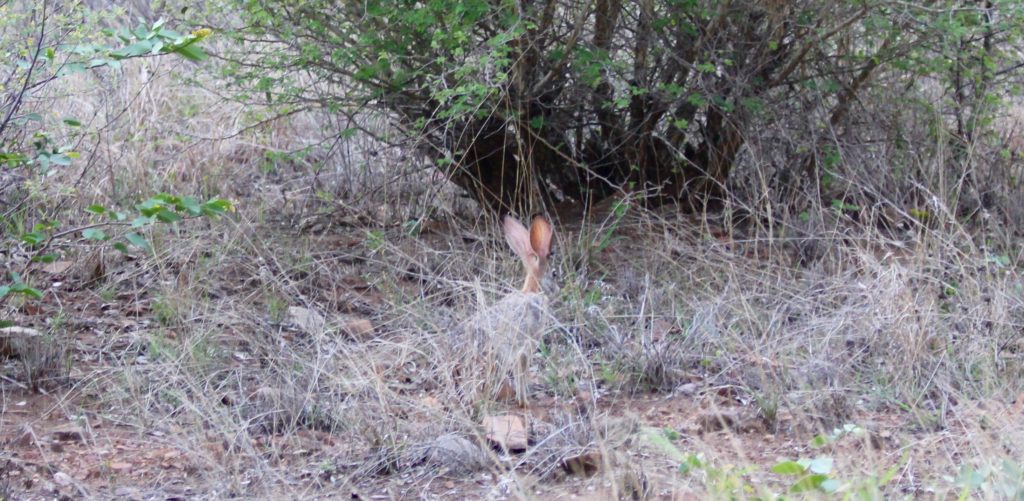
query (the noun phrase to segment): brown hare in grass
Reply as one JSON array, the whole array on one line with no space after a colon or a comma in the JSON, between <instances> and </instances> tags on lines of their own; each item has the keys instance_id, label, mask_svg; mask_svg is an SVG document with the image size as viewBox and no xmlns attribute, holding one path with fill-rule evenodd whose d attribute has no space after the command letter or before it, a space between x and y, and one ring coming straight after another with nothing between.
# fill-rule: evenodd
<instances>
[{"instance_id":1,"label":"brown hare in grass","mask_svg":"<svg viewBox=\"0 0 1024 501\"><path fill-rule=\"evenodd\" d=\"M480 397L493 400L506 401L513 399L522 406L526 403L528 375L531 355L535 352L549 316L547 299L541 285L546 272L553 232L551 224L542 216L534 216L529 230L512 216L505 216L502 222L504 234L509 245L522 261L525 272L525 279L521 290L509 294L494 304L478 312L460 326L461 335L456 337L459 366L456 372L463 399L475 400Z\"/></svg>"}]
</instances>

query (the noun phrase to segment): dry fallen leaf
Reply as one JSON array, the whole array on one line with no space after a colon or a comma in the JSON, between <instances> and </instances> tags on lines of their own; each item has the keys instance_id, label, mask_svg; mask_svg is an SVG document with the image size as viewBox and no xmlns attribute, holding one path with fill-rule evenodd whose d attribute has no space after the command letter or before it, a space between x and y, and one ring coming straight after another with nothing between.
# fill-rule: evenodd
<instances>
[{"instance_id":1,"label":"dry fallen leaf","mask_svg":"<svg viewBox=\"0 0 1024 501\"><path fill-rule=\"evenodd\" d=\"M513 452L526 451L528 444L528 439L526 421L524 417L518 415L506 414L507 415L488 416L484 417L482 423L484 427L487 440L504 451Z\"/></svg>"},{"instance_id":2,"label":"dry fallen leaf","mask_svg":"<svg viewBox=\"0 0 1024 501\"><path fill-rule=\"evenodd\" d=\"M374 334L374 327L371 321L367 319L355 317L347 318L341 323L341 330L346 334L357 340L368 340L373 338Z\"/></svg>"},{"instance_id":3,"label":"dry fallen leaf","mask_svg":"<svg viewBox=\"0 0 1024 501\"><path fill-rule=\"evenodd\" d=\"M41 268L44 272L54 275L63 273L69 269L73 266L73 262L69 261L55 261L48 263L44 264Z\"/></svg>"},{"instance_id":4,"label":"dry fallen leaf","mask_svg":"<svg viewBox=\"0 0 1024 501\"><path fill-rule=\"evenodd\" d=\"M133 465L130 463L122 461L116 461L118 462L113 462L109 464L110 469L117 472L123 472L132 469Z\"/></svg>"}]
</instances>

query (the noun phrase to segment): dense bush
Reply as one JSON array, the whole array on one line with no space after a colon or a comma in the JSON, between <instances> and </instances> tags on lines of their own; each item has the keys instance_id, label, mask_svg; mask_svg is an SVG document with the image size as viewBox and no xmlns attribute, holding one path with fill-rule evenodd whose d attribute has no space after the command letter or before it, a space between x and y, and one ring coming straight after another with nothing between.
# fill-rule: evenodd
<instances>
[{"instance_id":1,"label":"dense bush","mask_svg":"<svg viewBox=\"0 0 1024 501\"><path fill-rule=\"evenodd\" d=\"M860 128L865 115L915 102L928 104L937 115L931 138L963 146L987 129L997 104L1008 95L1019 65L1013 58L1020 41L1024 8L1014 1L916 3L805 0L794 2L664 0L573 2L569 1L377 0L359 2L244 0L242 51L227 72L248 96L288 109L316 106L351 115L367 107L384 110L403 131L426 139L427 154L459 185L492 208L537 208L537 194L545 204L603 197L621 190L643 191L657 201L678 200L697 206L722 198L747 144L772 137L765 130L800 131L777 159L781 181L818 184L835 163L838 147L883 142L897 149L906 145L905 123L880 121ZM360 127L353 119L349 133Z\"/></svg>"}]
</instances>

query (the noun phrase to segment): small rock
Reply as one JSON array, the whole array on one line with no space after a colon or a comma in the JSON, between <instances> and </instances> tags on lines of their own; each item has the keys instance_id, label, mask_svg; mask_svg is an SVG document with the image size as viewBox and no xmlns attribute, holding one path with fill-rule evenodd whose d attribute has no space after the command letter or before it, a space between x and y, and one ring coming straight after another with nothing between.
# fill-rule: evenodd
<instances>
[{"instance_id":1,"label":"small rock","mask_svg":"<svg viewBox=\"0 0 1024 501\"><path fill-rule=\"evenodd\" d=\"M693 383L684 383L676 388L676 393L685 396L694 396L697 392L698 388L697 384Z\"/></svg>"},{"instance_id":2,"label":"small rock","mask_svg":"<svg viewBox=\"0 0 1024 501\"><path fill-rule=\"evenodd\" d=\"M53 474L53 478L55 483L61 486L69 486L74 484L74 480L67 474L63 472L59 471Z\"/></svg>"},{"instance_id":3,"label":"small rock","mask_svg":"<svg viewBox=\"0 0 1024 501\"><path fill-rule=\"evenodd\" d=\"M482 423L485 430L487 440L502 450L509 452L521 452L526 450L528 445L528 438L526 422L524 417L518 415L506 414L507 415L489 416L484 417Z\"/></svg>"},{"instance_id":4,"label":"small rock","mask_svg":"<svg viewBox=\"0 0 1024 501\"><path fill-rule=\"evenodd\" d=\"M296 326L301 330L309 334L319 334L323 332L325 322L325 318L319 313L313 310L302 307L292 306L288 308L288 321Z\"/></svg>"},{"instance_id":5,"label":"small rock","mask_svg":"<svg viewBox=\"0 0 1024 501\"><path fill-rule=\"evenodd\" d=\"M430 463L441 466L447 466L453 471L464 473L476 471L486 466L488 462L488 456L477 445L465 438L455 434L447 434L439 437L428 446L427 459Z\"/></svg>"}]
</instances>

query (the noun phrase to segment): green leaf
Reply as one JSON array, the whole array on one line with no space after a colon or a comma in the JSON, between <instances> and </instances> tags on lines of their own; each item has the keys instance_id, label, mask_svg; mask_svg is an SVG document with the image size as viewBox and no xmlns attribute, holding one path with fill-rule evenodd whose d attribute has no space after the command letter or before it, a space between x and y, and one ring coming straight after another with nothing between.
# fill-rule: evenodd
<instances>
[{"instance_id":1,"label":"green leaf","mask_svg":"<svg viewBox=\"0 0 1024 501\"><path fill-rule=\"evenodd\" d=\"M196 199L192 197L183 197L176 206L177 210L183 211L192 216L198 216L202 214L202 207Z\"/></svg>"},{"instance_id":2,"label":"green leaf","mask_svg":"<svg viewBox=\"0 0 1024 501\"><path fill-rule=\"evenodd\" d=\"M688 456L678 449L665 435L662 429L656 428L644 428L643 437L649 441L653 445L660 449L669 456L672 460L683 462L687 460Z\"/></svg>"},{"instance_id":3,"label":"green leaf","mask_svg":"<svg viewBox=\"0 0 1024 501\"><path fill-rule=\"evenodd\" d=\"M788 460L777 463L771 469L772 472L783 475L799 475L805 473L805 468L797 462Z\"/></svg>"},{"instance_id":4,"label":"green leaf","mask_svg":"<svg viewBox=\"0 0 1024 501\"><path fill-rule=\"evenodd\" d=\"M125 235L125 239L131 244L136 247L142 250L148 251L151 247L147 241L144 237L137 233L132 232Z\"/></svg>"},{"instance_id":5,"label":"green leaf","mask_svg":"<svg viewBox=\"0 0 1024 501\"><path fill-rule=\"evenodd\" d=\"M129 251L126 245L122 242L115 242L112 246L114 249L124 254L129 254Z\"/></svg>"},{"instance_id":6,"label":"green leaf","mask_svg":"<svg viewBox=\"0 0 1024 501\"><path fill-rule=\"evenodd\" d=\"M107 240L107 236L103 230L96 228L89 228L82 231L82 236L87 239L101 241Z\"/></svg>"},{"instance_id":7,"label":"green leaf","mask_svg":"<svg viewBox=\"0 0 1024 501\"><path fill-rule=\"evenodd\" d=\"M811 461L808 468L811 472L821 474L827 474L831 473L833 466L833 458L829 457L820 457Z\"/></svg>"},{"instance_id":8,"label":"green leaf","mask_svg":"<svg viewBox=\"0 0 1024 501\"><path fill-rule=\"evenodd\" d=\"M802 478L793 484L790 488L790 492L795 493L807 492L812 490L819 489L823 483L829 479L826 475L818 474L812 474L814 475L809 475Z\"/></svg>"},{"instance_id":9,"label":"green leaf","mask_svg":"<svg viewBox=\"0 0 1024 501\"><path fill-rule=\"evenodd\" d=\"M694 470L700 469L703 465L700 459L695 454L691 454L683 461L682 461L678 469L679 473L685 475Z\"/></svg>"},{"instance_id":10,"label":"green leaf","mask_svg":"<svg viewBox=\"0 0 1024 501\"><path fill-rule=\"evenodd\" d=\"M402 226L405 234L409 236L414 237L421 233L422 229L421 221L417 219L404 222Z\"/></svg>"},{"instance_id":11,"label":"green leaf","mask_svg":"<svg viewBox=\"0 0 1024 501\"><path fill-rule=\"evenodd\" d=\"M59 256L57 254L49 253L38 256L33 257L32 260L34 262L53 263L52 262L56 261Z\"/></svg>"},{"instance_id":12,"label":"green leaf","mask_svg":"<svg viewBox=\"0 0 1024 501\"><path fill-rule=\"evenodd\" d=\"M170 52L175 53L190 61L197 62L206 60L208 57L200 47L192 44L171 49Z\"/></svg>"},{"instance_id":13,"label":"green leaf","mask_svg":"<svg viewBox=\"0 0 1024 501\"><path fill-rule=\"evenodd\" d=\"M160 195L157 195L142 202L136 205L135 207L142 212L147 215L151 215L158 209L162 207L165 202L164 200L159 199Z\"/></svg>"},{"instance_id":14,"label":"green leaf","mask_svg":"<svg viewBox=\"0 0 1024 501\"><path fill-rule=\"evenodd\" d=\"M58 77L62 77L79 73L83 72L87 69L85 65L81 63L66 63L58 70L57 75Z\"/></svg>"},{"instance_id":15,"label":"green leaf","mask_svg":"<svg viewBox=\"0 0 1024 501\"><path fill-rule=\"evenodd\" d=\"M59 224L53 221L45 221L33 225L33 232L45 232L53 230L59 227Z\"/></svg>"},{"instance_id":16,"label":"green leaf","mask_svg":"<svg viewBox=\"0 0 1024 501\"><path fill-rule=\"evenodd\" d=\"M21 235L22 242L31 245L36 245L46 240L46 235L40 232L32 232Z\"/></svg>"},{"instance_id":17,"label":"green leaf","mask_svg":"<svg viewBox=\"0 0 1024 501\"><path fill-rule=\"evenodd\" d=\"M206 216L218 216L230 211L234 210L233 205L229 201L222 199L212 199L202 205L202 214Z\"/></svg>"},{"instance_id":18,"label":"green leaf","mask_svg":"<svg viewBox=\"0 0 1024 501\"><path fill-rule=\"evenodd\" d=\"M155 215L156 219L162 222L167 223L171 223L181 221L183 218L178 214L174 212L167 209L162 208L157 211Z\"/></svg>"},{"instance_id":19,"label":"green leaf","mask_svg":"<svg viewBox=\"0 0 1024 501\"><path fill-rule=\"evenodd\" d=\"M166 193L158 193L157 195L153 196L151 200L154 200L160 203L172 205L179 203L180 200L179 197Z\"/></svg>"},{"instance_id":20,"label":"green leaf","mask_svg":"<svg viewBox=\"0 0 1024 501\"><path fill-rule=\"evenodd\" d=\"M13 152L0 152L0 162L9 166L13 167L25 164L29 160L27 156L21 153Z\"/></svg>"},{"instance_id":21,"label":"green leaf","mask_svg":"<svg viewBox=\"0 0 1024 501\"><path fill-rule=\"evenodd\" d=\"M13 321L4 319L5 320L0 320L0 328L4 328L9 327L16 325ZM0 288L0 298L2 298L5 293L3 290L5 288L1 287Z\"/></svg>"},{"instance_id":22,"label":"green leaf","mask_svg":"<svg viewBox=\"0 0 1024 501\"><path fill-rule=\"evenodd\" d=\"M68 166L71 164L72 160L68 154L61 153L59 154L50 155L50 161L55 164L63 166Z\"/></svg>"},{"instance_id":23,"label":"green leaf","mask_svg":"<svg viewBox=\"0 0 1024 501\"><path fill-rule=\"evenodd\" d=\"M818 488L823 492L831 494L837 492L841 486L841 484L838 480L834 479L828 479L821 483Z\"/></svg>"},{"instance_id":24,"label":"green leaf","mask_svg":"<svg viewBox=\"0 0 1024 501\"><path fill-rule=\"evenodd\" d=\"M11 290L11 286L0 286L0 298L2 298L6 296Z\"/></svg>"},{"instance_id":25,"label":"green leaf","mask_svg":"<svg viewBox=\"0 0 1024 501\"><path fill-rule=\"evenodd\" d=\"M63 123L70 126L75 127L79 127L81 126L81 122L75 118L67 117L63 119Z\"/></svg>"},{"instance_id":26,"label":"green leaf","mask_svg":"<svg viewBox=\"0 0 1024 501\"><path fill-rule=\"evenodd\" d=\"M107 212L107 209L103 206L98 204L94 204L87 207L84 211L97 215L101 215Z\"/></svg>"},{"instance_id":27,"label":"green leaf","mask_svg":"<svg viewBox=\"0 0 1024 501\"><path fill-rule=\"evenodd\" d=\"M148 54L153 48L153 41L149 40L143 40L123 48L110 52L110 55L116 59L124 59L133 57L137 57Z\"/></svg>"},{"instance_id":28,"label":"green leaf","mask_svg":"<svg viewBox=\"0 0 1024 501\"><path fill-rule=\"evenodd\" d=\"M154 222L154 219L151 217L144 216L140 216L131 221L131 225L133 228L137 228L145 226L150 224Z\"/></svg>"},{"instance_id":29,"label":"green leaf","mask_svg":"<svg viewBox=\"0 0 1024 501\"><path fill-rule=\"evenodd\" d=\"M17 283L10 286L10 292L19 293L36 299L40 299L43 297L43 293L37 289L34 288L23 283Z\"/></svg>"}]
</instances>

